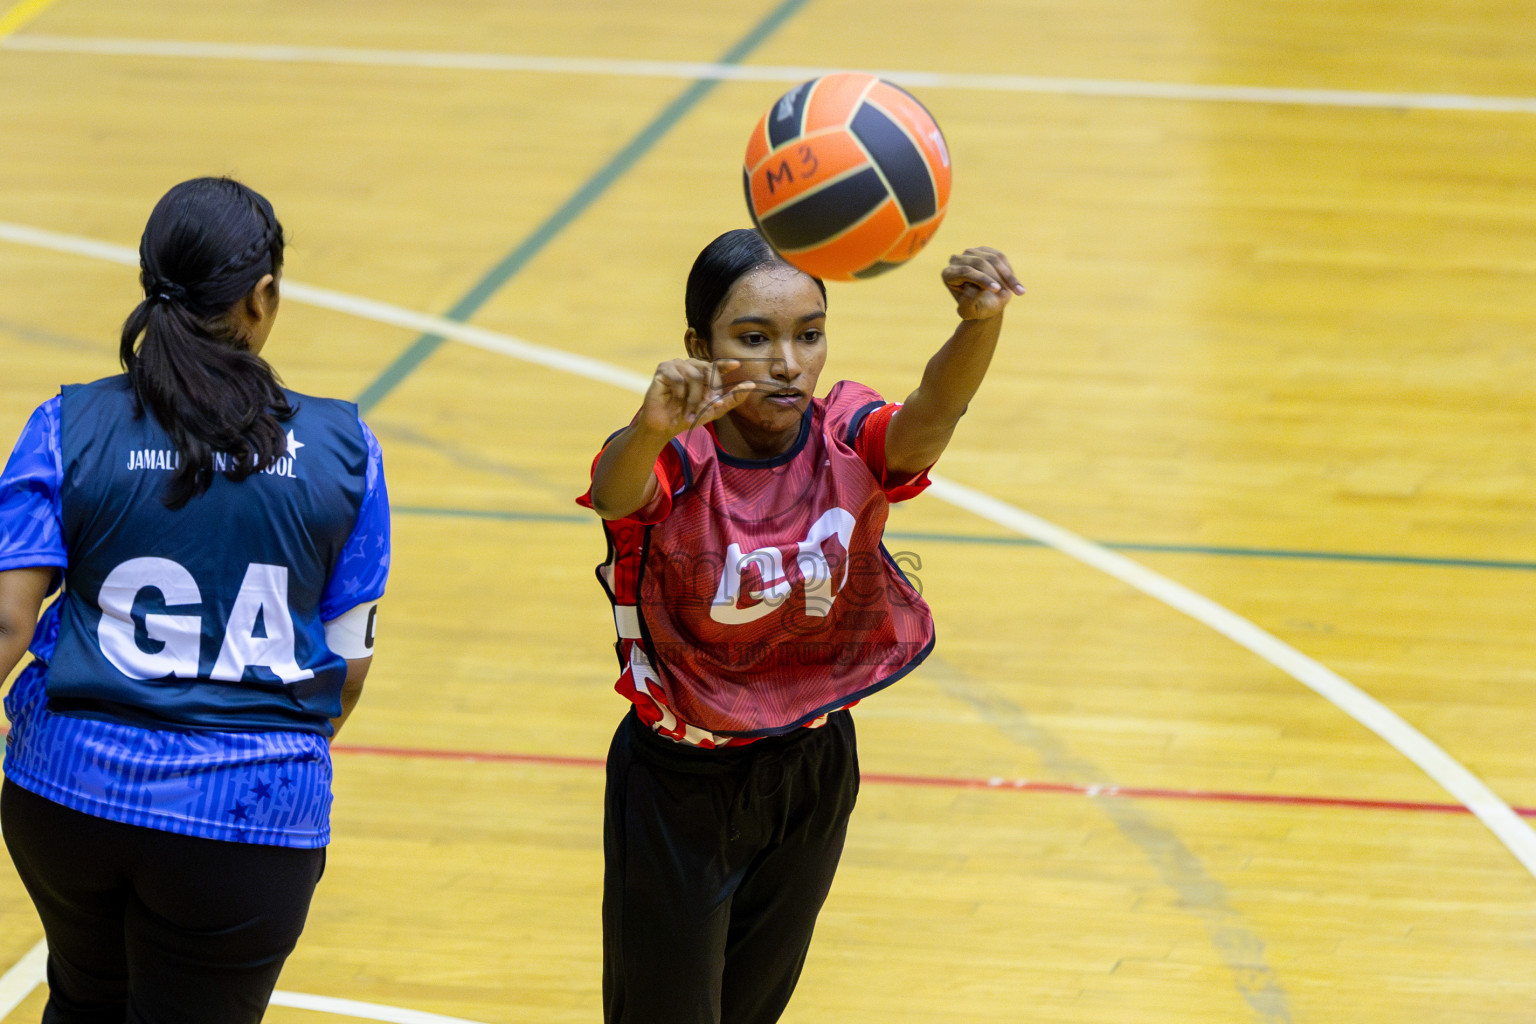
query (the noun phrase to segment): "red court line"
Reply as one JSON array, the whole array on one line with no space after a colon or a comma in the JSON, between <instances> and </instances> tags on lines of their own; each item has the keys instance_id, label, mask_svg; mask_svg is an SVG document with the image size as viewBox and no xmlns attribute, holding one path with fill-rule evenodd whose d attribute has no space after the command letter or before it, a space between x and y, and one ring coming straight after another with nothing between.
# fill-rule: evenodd
<instances>
[{"instance_id":1,"label":"red court line","mask_svg":"<svg viewBox=\"0 0 1536 1024\"><path fill-rule=\"evenodd\" d=\"M1091 798L1132 798L1376 810L1422 813L1470 814L1468 807L1452 802L1406 801L1296 795L1051 782L1021 779L926 776L864 772L864 782L902 786L981 790L998 790L1075 795ZM340 744L332 748L335 753L425 759L533 764L587 768L603 768L603 758L549 755L421 749ZM1536 808L1514 807L1515 813L1526 818L1536 818Z\"/></svg>"},{"instance_id":2,"label":"red court line","mask_svg":"<svg viewBox=\"0 0 1536 1024\"><path fill-rule=\"evenodd\" d=\"M1125 798L1324 807L1426 813L1470 814L1468 807L1452 802L1380 800L1356 798L1198 790L1094 784L1079 784L993 777L987 779L866 772L861 778L868 783L916 787L983 790L1004 790L1084 796L1090 798ZM341 744L332 747L333 753L459 761L540 764L565 767L602 768L605 762L602 758L496 752L483 752ZM1536 807L1511 807L1520 817L1536 819ZM9 731L0 724L0 737Z\"/></svg>"}]
</instances>

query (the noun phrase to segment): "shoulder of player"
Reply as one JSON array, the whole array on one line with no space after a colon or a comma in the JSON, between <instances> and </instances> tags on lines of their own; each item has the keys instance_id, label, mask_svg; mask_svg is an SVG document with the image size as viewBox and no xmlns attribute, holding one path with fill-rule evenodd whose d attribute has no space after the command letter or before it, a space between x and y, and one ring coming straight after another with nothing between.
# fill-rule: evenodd
<instances>
[{"instance_id":1,"label":"shoulder of player","mask_svg":"<svg viewBox=\"0 0 1536 1024\"><path fill-rule=\"evenodd\" d=\"M353 419L361 419L360 412L355 402L344 399L302 393L285 387L281 389L284 395L295 408L309 406L334 410Z\"/></svg>"},{"instance_id":2,"label":"shoulder of player","mask_svg":"<svg viewBox=\"0 0 1536 1024\"><path fill-rule=\"evenodd\" d=\"M369 447L377 444L377 440L362 418L361 413L356 403L343 399L305 394L284 388L283 392L295 414L288 424L327 424L328 428L350 436Z\"/></svg>"},{"instance_id":3,"label":"shoulder of player","mask_svg":"<svg viewBox=\"0 0 1536 1024\"><path fill-rule=\"evenodd\" d=\"M855 411L872 402L884 402L883 398L878 391L857 381L843 380L833 385L824 399L817 400L829 413Z\"/></svg>"},{"instance_id":4,"label":"shoulder of player","mask_svg":"<svg viewBox=\"0 0 1536 1024\"><path fill-rule=\"evenodd\" d=\"M132 395L132 387L127 373L110 376L87 382L74 383L61 386L58 398L61 402L68 401L72 404L84 400L110 399L124 395Z\"/></svg>"},{"instance_id":5,"label":"shoulder of player","mask_svg":"<svg viewBox=\"0 0 1536 1024\"><path fill-rule=\"evenodd\" d=\"M817 414L820 432L844 443L851 443L849 432L863 422L869 413L888 403L875 389L856 381L840 381L832 387L824 399L817 399Z\"/></svg>"}]
</instances>

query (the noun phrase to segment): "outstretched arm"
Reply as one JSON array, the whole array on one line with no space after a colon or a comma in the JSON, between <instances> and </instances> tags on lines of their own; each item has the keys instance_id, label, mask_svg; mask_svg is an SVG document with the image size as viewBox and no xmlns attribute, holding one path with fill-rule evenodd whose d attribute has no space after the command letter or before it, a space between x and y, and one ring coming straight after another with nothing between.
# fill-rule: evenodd
<instances>
[{"instance_id":1,"label":"outstretched arm","mask_svg":"<svg viewBox=\"0 0 1536 1024\"><path fill-rule=\"evenodd\" d=\"M716 364L700 359L675 359L659 365L633 423L610 440L594 468L590 499L594 510L605 520L621 519L648 505L656 496L657 482L654 469L658 457L671 439L689 428L720 418L744 400L755 385L749 381L736 384L732 390L722 393L717 371L735 369L734 360L723 360Z\"/></svg>"},{"instance_id":2,"label":"outstretched arm","mask_svg":"<svg viewBox=\"0 0 1536 1024\"><path fill-rule=\"evenodd\" d=\"M955 298L961 321L952 336L928 362L920 383L890 422L886 438L886 465L892 476L913 476L934 464L947 446L960 419L984 378L1000 335L1004 310L1013 295L1025 292L1004 255L995 249L979 247L953 257L943 272L943 281Z\"/></svg>"}]
</instances>

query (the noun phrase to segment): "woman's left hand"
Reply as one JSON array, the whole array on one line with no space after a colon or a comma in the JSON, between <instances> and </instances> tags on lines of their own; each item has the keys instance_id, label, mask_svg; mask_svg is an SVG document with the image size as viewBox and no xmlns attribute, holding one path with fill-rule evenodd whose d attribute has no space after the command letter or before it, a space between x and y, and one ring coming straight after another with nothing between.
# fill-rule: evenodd
<instances>
[{"instance_id":1,"label":"woman's left hand","mask_svg":"<svg viewBox=\"0 0 1536 1024\"><path fill-rule=\"evenodd\" d=\"M1023 295L1026 288L1018 281L1004 253L989 247L975 247L952 257L942 273L943 282L955 297L959 316L965 320L980 320L998 316L1014 294Z\"/></svg>"}]
</instances>

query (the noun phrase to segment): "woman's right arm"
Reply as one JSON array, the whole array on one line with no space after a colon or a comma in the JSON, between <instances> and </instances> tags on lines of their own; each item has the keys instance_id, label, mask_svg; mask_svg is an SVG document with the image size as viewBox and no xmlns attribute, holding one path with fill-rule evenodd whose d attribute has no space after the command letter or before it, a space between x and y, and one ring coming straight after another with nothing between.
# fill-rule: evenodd
<instances>
[{"instance_id":1,"label":"woman's right arm","mask_svg":"<svg viewBox=\"0 0 1536 1024\"><path fill-rule=\"evenodd\" d=\"M24 657L31 642L42 604L48 593L57 570L51 567L36 567L0 571L0 683L7 678Z\"/></svg>"},{"instance_id":2,"label":"woman's right arm","mask_svg":"<svg viewBox=\"0 0 1536 1024\"><path fill-rule=\"evenodd\" d=\"M656 461L673 435L657 434L645 429L637 422L617 434L604 448L593 471L590 499L594 510L605 520L621 519L650 504L657 492L658 482L654 469Z\"/></svg>"},{"instance_id":3,"label":"woman's right arm","mask_svg":"<svg viewBox=\"0 0 1536 1024\"><path fill-rule=\"evenodd\" d=\"M655 473L655 462L672 438L693 427L722 417L747 397L754 384L743 381L723 396L718 393L719 383L712 362L695 359L677 359L659 364L633 423L607 443L595 466L589 496L593 509L605 520L621 519L648 505L655 498L658 482ZM733 361L723 361L718 368L724 370L733 369Z\"/></svg>"},{"instance_id":4,"label":"woman's right arm","mask_svg":"<svg viewBox=\"0 0 1536 1024\"><path fill-rule=\"evenodd\" d=\"M62 485L62 458L60 448L60 398L56 396L38 407L30 417L0 475L0 560L9 567L0 571L0 684L7 678L24 659L36 628L40 609L67 560L62 535L59 497Z\"/></svg>"}]
</instances>

